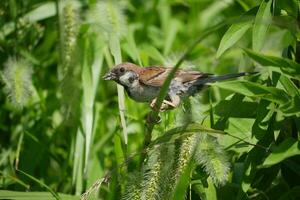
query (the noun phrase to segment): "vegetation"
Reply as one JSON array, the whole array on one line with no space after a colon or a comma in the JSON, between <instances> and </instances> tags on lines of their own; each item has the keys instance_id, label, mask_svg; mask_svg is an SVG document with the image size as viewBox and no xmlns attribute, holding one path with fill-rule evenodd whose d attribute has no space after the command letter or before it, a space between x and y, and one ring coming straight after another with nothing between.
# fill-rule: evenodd
<instances>
[{"instance_id":1,"label":"vegetation","mask_svg":"<svg viewBox=\"0 0 300 200\"><path fill-rule=\"evenodd\" d=\"M186 0L124 1L70 0L53 1L31 0L3 0L0 5L0 67L1 73L0 108L0 199L206 199L300 199L300 38L300 13L298 0ZM101 76L113 66L126 60L144 66L160 64L175 66L173 72L180 68L192 69L217 74L223 74L243 71L260 73L251 76L212 84L199 94L186 100L179 108L162 113L151 111L149 105L136 103L127 97L122 87L102 80ZM157 103L161 104L173 75L170 75L159 95Z\"/></svg>"}]
</instances>

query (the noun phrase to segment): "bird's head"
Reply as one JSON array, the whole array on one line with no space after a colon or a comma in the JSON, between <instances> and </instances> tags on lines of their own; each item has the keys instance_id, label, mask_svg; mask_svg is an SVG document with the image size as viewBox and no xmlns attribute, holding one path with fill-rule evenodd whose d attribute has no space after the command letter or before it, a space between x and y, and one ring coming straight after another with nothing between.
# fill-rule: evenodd
<instances>
[{"instance_id":1,"label":"bird's head","mask_svg":"<svg viewBox=\"0 0 300 200\"><path fill-rule=\"evenodd\" d=\"M124 86L131 87L134 82L138 81L139 75L139 73L141 69L140 67L134 64L130 63L122 63L118 65L117 65L111 69L108 73L106 73L103 77L104 80L112 80Z\"/></svg>"}]
</instances>

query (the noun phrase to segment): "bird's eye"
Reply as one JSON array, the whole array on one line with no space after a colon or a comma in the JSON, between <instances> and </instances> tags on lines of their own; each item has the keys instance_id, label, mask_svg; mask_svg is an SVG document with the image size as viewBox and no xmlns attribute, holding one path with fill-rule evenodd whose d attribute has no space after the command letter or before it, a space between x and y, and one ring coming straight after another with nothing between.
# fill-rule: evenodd
<instances>
[{"instance_id":1,"label":"bird's eye","mask_svg":"<svg viewBox=\"0 0 300 200\"><path fill-rule=\"evenodd\" d=\"M126 72L124 71L126 70L122 67L118 70L122 73Z\"/></svg>"}]
</instances>

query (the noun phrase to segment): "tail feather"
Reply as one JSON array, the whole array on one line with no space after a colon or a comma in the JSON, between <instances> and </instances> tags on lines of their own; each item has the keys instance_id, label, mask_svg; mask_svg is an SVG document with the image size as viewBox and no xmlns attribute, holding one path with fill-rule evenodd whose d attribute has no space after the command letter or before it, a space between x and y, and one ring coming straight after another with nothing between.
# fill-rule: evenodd
<instances>
[{"instance_id":1,"label":"tail feather","mask_svg":"<svg viewBox=\"0 0 300 200\"><path fill-rule=\"evenodd\" d=\"M205 78L200 78L195 82L193 82L190 86L189 84L187 92L189 95L193 95L200 91L208 83L212 83L217 81L221 81L229 79L236 78L249 75L257 74L259 72L243 72L239 73L229 74L217 76L209 75Z\"/></svg>"},{"instance_id":2,"label":"tail feather","mask_svg":"<svg viewBox=\"0 0 300 200\"><path fill-rule=\"evenodd\" d=\"M256 74L259 72L242 72L240 73L228 74L219 76L215 76L209 77L207 78L205 83L203 84L207 83L219 81L235 78L242 77L242 76L246 76Z\"/></svg>"}]
</instances>

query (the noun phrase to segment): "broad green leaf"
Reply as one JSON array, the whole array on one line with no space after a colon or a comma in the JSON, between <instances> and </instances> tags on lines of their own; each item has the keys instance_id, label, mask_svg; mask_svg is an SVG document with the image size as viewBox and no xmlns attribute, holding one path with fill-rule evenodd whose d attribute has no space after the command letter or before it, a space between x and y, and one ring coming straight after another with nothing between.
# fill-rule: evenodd
<instances>
[{"instance_id":1,"label":"broad green leaf","mask_svg":"<svg viewBox=\"0 0 300 200\"><path fill-rule=\"evenodd\" d=\"M296 140L292 138L288 138L272 150L272 153L266 158L261 167L269 167L271 166L279 163L285 159L296 155L300 155L300 146L299 141Z\"/></svg>"},{"instance_id":2,"label":"broad green leaf","mask_svg":"<svg viewBox=\"0 0 300 200\"><path fill-rule=\"evenodd\" d=\"M252 132L254 137L260 140L265 136L269 127L269 121L271 120L276 108L276 107L275 103L265 100L261 100L258 105L258 107L256 111L256 116L254 124L252 126Z\"/></svg>"},{"instance_id":3,"label":"broad green leaf","mask_svg":"<svg viewBox=\"0 0 300 200\"><path fill-rule=\"evenodd\" d=\"M247 54L249 56L254 60L263 66L270 66L277 67L285 74L293 77L294 78L300 79L300 64L297 63L289 59L272 56L270 56L259 53L246 49L245 50L245 51Z\"/></svg>"},{"instance_id":4,"label":"broad green leaf","mask_svg":"<svg viewBox=\"0 0 300 200\"><path fill-rule=\"evenodd\" d=\"M293 82L287 77L282 74L280 77L279 82L280 80L280 82L283 86L286 91L287 92L292 96L300 96L300 92L298 88L297 87L294 82Z\"/></svg>"},{"instance_id":5,"label":"broad green leaf","mask_svg":"<svg viewBox=\"0 0 300 200\"><path fill-rule=\"evenodd\" d=\"M248 152L252 147L249 143L254 144L257 142L257 138L252 137L252 133L251 131L254 120L255 119L251 119L243 118L245 119L239 118L229 118L227 122L228 126L225 130L228 135L219 140L219 143L226 148L227 148L240 154Z\"/></svg>"},{"instance_id":6,"label":"broad green leaf","mask_svg":"<svg viewBox=\"0 0 300 200\"><path fill-rule=\"evenodd\" d=\"M226 116L238 118L250 118L254 116L255 116L258 104L255 102L244 101L236 102L238 103L232 106L231 101L232 100L223 100L214 107L214 111L216 115L222 116ZM232 108L233 106L234 108L234 109Z\"/></svg>"},{"instance_id":7,"label":"broad green leaf","mask_svg":"<svg viewBox=\"0 0 300 200\"><path fill-rule=\"evenodd\" d=\"M299 115L300 113L300 97L298 96L296 96L294 97L287 102L287 103L280 107L280 109L286 116Z\"/></svg>"},{"instance_id":8,"label":"broad green leaf","mask_svg":"<svg viewBox=\"0 0 300 200\"><path fill-rule=\"evenodd\" d=\"M240 80L235 80L237 81L220 82L212 84L212 85L220 88L225 89L242 94L246 96L253 97L257 97L281 104L283 104L287 102L289 98L287 94L282 90L277 88L264 86L256 83Z\"/></svg>"},{"instance_id":9,"label":"broad green leaf","mask_svg":"<svg viewBox=\"0 0 300 200\"><path fill-rule=\"evenodd\" d=\"M272 0L270 0L267 2L264 0L263 0L260 5L258 12L256 16L253 28L252 42L253 50L258 51L260 51L266 38L267 31L271 22L272 18L272 15L270 10L272 2Z\"/></svg>"},{"instance_id":10,"label":"broad green leaf","mask_svg":"<svg viewBox=\"0 0 300 200\"><path fill-rule=\"evenodd\" d=\"M4 190L0 190L0 199L4 199L19 200L53 200L55 199L50 192L26 192L14 191ZM75 196L64 194L59 193L59 197L60 196L62 200L79 200L80 198L79 196Z\"/></svg>"},{"instance_id":11,"label":"broad green leaf","mask_svg":"<svg viewBox=\"0 0 300 200\"><path fill-rule=\"evenodd\" d=\"M237 42L247 31L252 25L252 21L248 21L248 22L237 23L232 25L226 32L222 38L217 52L217 57L220 57L223 53Z\"/></svg>"}]
</instances>

